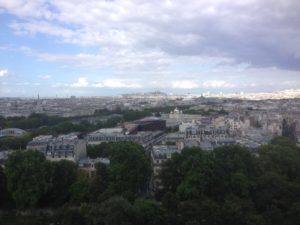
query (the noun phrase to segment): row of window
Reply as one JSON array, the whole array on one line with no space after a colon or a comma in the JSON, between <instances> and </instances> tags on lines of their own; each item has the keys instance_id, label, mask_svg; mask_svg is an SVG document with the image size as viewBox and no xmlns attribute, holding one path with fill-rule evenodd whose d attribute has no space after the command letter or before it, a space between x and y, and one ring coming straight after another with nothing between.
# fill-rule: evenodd
<instances>
[{"instance_id":1,"label":"row of window","mask_svg":"<svg viewBox=\"0 0 300 225\"><path fill-rule=\"evenodd\" d=\"M87 139L90 141L144 141L142 142L148 141L152 139L152 137L138 137L132 136L120 137L116 137L112 136L112 137L94 136L91 136Z\"/></svg>"}]
</instances>

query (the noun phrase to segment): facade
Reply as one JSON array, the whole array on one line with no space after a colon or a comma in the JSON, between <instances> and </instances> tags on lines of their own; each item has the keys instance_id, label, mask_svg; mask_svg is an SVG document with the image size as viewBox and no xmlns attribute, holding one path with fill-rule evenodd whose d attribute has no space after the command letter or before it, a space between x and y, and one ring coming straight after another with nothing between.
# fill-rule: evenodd
<instances>
[{"instance_id":1,"label":"facade","mask_svg":"<svg viewBox=\"0 0 300 225\"><path fill-rule=\"evenodd\" d=\"M166 129L166 120L155 117L147 117L145 118L131 122L125 123L124 125L126 129L127 129L129 133L136 133L142 131L165 131Z\"/></svg>"},{"instance_id":2,"label":"facade","mask_svg":"<svg viewBox=\"0 0 300 225\"><path fill-rule=\"evenodd\" d=\"M35 138L27 144L27 149L37 150L43 153L47 159L52 161L56 161L64 159L73 161L77 163L81 159L86 157L86 141L79 138L71 133L70 135L61 135L57 137L54 137L50 135L42 135Z\"/></svg>"},{"instance_id":3,"label":"facade","mask_svg":"<svg viewBox=\"0 0 300 225\"><path fill-rule=\"evenodd\" d=\"M90 145L100 144L104 142L109 142L126 141L130 141L139 143L143 145L148 143L149 142L154 138L152 132L139 132L135 134L128 134L128 133L125 129L121 128L104 128L106 129L101 129L87 135L87 143Z\"/></svg>"},{"instance_id":4,"label":"facade","mask_svg":"<svg viewBox=\"0 0 300 225\"><path fill-rule=\"evenodd\" d=\"M151 151L151 163L153 171L150 187L151 191L155 192L157 190L162 188L161 181L159 177L162 167L162 164L166 161L171 158L174 153L181 153L181 149L180 149L176 146L158 145L154 145Z\"/></svg>"},{"instance_id":5,"label":"facade","mask_svg":"<svg viewBox=\"0 0 300 225\"><path fill-rule=\"evenodd\" d=\"M200 141L211 140L221 140L226 139L229 135L229 131L226 127L218 128L202 126L201 125L199 126L195 126L187 127L185 133L185 139L188 140L196 140Z\"/></svg>"},{"instance_id":6,"label":"facade","mask_svg":"<svg viewBox=\"0 0 300 225\"><path fill-rule=\"evenodd\" d=\"M0 167L4 168L5 162L7 161L8 157L8 155L12 152L10 151L0 151Z\"/></svg>"},{"instance_id":7,"label":"facade","mask_svg":"<svg viewBox=\"0 0 300 225\"><path fill-rule=\"evenodd\" d=\"M78 165L79 169L84 172L86 172L89 177L91 177L95 176L96 172L96 164L99 163L104 164L102 165L109 166L110 164L110 160L107 158L97 158L93 159L89 158L85 158L80 160L79 159Z\"/></svg>"},{"instance_id":8,"label":"facade","mask_svg":"<svg viewBox=\"0 0 300 225\"><path fill-rule=\"evenodd\" d=\"M6 129L0 130L0 137L18 137L23 135L26 134L26 131L23 130L18 128L8 128Z\"/></svg>"}]
</instances>

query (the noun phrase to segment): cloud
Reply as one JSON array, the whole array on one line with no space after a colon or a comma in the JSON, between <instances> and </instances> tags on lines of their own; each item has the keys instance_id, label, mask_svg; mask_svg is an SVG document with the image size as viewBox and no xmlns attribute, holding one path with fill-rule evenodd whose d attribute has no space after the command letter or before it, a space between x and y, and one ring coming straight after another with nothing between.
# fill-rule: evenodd
<instances>
[{"instance_id":1,"label":"cloud","mask_svg":"<svg viewBox=\"0 0 300 225\"><path fill-rule=\"evenodd\" d=\"M18 86L30 86L28 85L35 86L40 86L41 84L37 82L32 82L34 83L28 82L19 82L15 84Z\"/></svg>"},{"instance_id":2,"label":"cloud","mask_svg":"<svg viewBox=\"0 0 300 225\"><path fill-rule=\"evenodd\" d=\"M39 78L46 80L51 78L51 75L41 75L43 76L39 76Z\"/></svg>"},{"instance_id":3,"label":"cloud","mask_svg":"<svg viewBox=\"0 0 300 225\"><path fill-rule=\"evenodd\" d=\"M106 79L100 82L96 82L88 81L87 78L83 77L79 77L76 82L72 83L57 83L52 86L53 87L57 88L60 87L79 88L125 88L125 89L128 88L130 89L135 88L140 88L144 87L141 82L131 80L117 79Z\"/></svg>"},{"instance_id":4,"label":"cloud","mask_svg":"<svg viewBox=\"0 0 300 225\"><path fill-rule=\"evenodd\" d=\"M138 0L128 1L102 1L94 0L86 1L76 0L76 4L68 0L52 0L46 1L30 0L10 1L0 0L0 7L9 13L18 16L18 20L12 21L9 26L17 33L23 35L30 35L43 34L55 37L58 41L81 46L90 46L108 50L90 57L94 58L108 58L108 52L113 52L117 49L124 50L124 61L117 59L116 64L122 67L125 59L133 54L139 56L151 51L170 56L172 61L176 61L176 57L196 57L200 59L208 57L220 58L221 57L233 59L236 64L246 63L256 67L273 67L296 70L300 69L299 43L300 32L298 28L300 24L300 2L293 0L280 0L276 1L270 0L249 0L245 1L235 0L202 1L194 0L187 2L183 0L165 1L155 0L150 2ZM145 67L153 65L151 59ZM138 61L134 66L140 69Z\"/></svg>"},{"instance_id":5,"label":"cloud","mask_svg":"<svg viewBox=\"0 0 300 225\"><path fill-rule=\"evenodd\" d=\"M37 65L42 66L47 62L59 74L71 72L62 80L62 76L54 76L52 86L71 92L92 91L103 89L159 89L182 92L190 90L230 91L234 88L242 91L268 88L294 87L298 84L300 67L300 1L290 0L244 0L217 0L213 1L183 0L162 1L158 0L149 1L137 0L125 1L117 0L111 1L85 0L0 0L1 15L8 14L6 27L12 30L8 34L26 41L26 37L35 39L38 43L48 39L46 45L38 49L30 42L21 42L12 40L12 44L7 47L0 46L0 51L12 51L17 54L21 52L28 57L34 58ZM40 82L49 83L50 75L38 76ZM73 80L69 79L74 70L83 76ZM17 47L14 43L24 43L28 46ZM24 83L32 79L25 79L17 82Z\"/></svg>"},{"instance_id":6,"label":"cloud","mask_svg":"<svg viewBox=\"0 0 300 225\"><path fill-rule=\"evenodd\" d=\"M102 87L113 88L142 88L143 86L142 84L137 82L128 80L114 79L106 79L108 80L104 80L102 84L104 86ZM96 84L99 85L99 84L100 83Z\"/></svg>"},{"instance_id":7,"label":"cloud","mask_svg":"<svg viewBox=\"0 0 300 225\"><path fill-rule=\"evenodd\" d=\"M236 85L231 83L225 82L227 81L217 80L212 80L208 81L205 81L203 84L204 87L209 88L231 88L236 87Z\"/></svg>"},{"instance_id":8,"label":"cloud","mask_svg":"<svg viewBox=\"0 0 300 225\"><path fill-rule=\"evenodd\" d=\"M199 87L199 85L197 81L193 80L181 80L179 81L173 81L171 85L173 87L171 88L178 89L194 89Z\"/></svg>"},{"instance_id":9,"label":"cloud","mask_svg":"<svg viewBox=\"0 0 300 225\"><path fill-rule=\"evenodd\" d=\"M3 77L8 76L9 73L8 70L4 69L1 70L0 68L0 77Z\"/></svg>"},{"instance_id":10,"label":"cloud","mask_svg":"<svg viewBox=\"0 0 300 225\"><path fill-rule=\"evenodd\" d=\"M78 88L87 87L89 84L86 78L82 77L78 78L77 82L70 84L70 87Z\"/></svg>"}]
</instances>

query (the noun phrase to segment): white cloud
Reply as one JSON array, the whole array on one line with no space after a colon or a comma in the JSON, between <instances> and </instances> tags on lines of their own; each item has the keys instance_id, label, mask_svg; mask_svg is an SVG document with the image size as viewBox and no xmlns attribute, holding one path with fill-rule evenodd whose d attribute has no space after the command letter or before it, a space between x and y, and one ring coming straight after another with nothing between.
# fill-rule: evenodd
<instances>
[{"instance_id":1,"label":"white cloud","mask_svg":"<svg viewBox=\"0 0 300 225\"><path fill-rule=\"evenodd\" d=\"M55 51L43 52L26 46L17 49L27 55L42 61L50 62L67 69L76 67L80 74L85 74L85 77L64 83L55 75L56 82L53 87L65 87L71 90L93 88L147 88L186 89L207 88L211 89L222 88L259 88L268 80L264 76L282 77L287 74L298 72L291 78L298 80L300 70L286 69L290 66L300 68L299 57L300 47L299 40L300 2L292 0L282 0L274 2L273 0L224 0L206 1L192 0L188 1L182 0L163 1L159 0L148 1L140 0L123 1L75 0L0 0L0 10L16 16L8 25L16 34L33 37L40 41L47 37L51 44L56 45ZM236 80L229 78L232 74L237 75L246 74L241 84ZM103 77L102 71L108 71L112 78ZM0 69L0 78L8 74ZM49 75L38 77L42 79L51 79ZM292 82L280 85L293 86ZM250 69L259 68L254 74ZM100 75L88 75L90 71ZM71 45L64 49L65 42ZM0 47L1 51L12 51L5 49ZM73 45L77 47L69 52ZM269 70L272 66L278 70ZM274 83L278 83L274 78Z\"/></svg>"},{"instance_id":2,"label":"white cloud","mask_svg":"<svg viewBox=\"0 0 300 225\"><path fill-rule=\"evenodd\" d=\"M261 64L273 64L279 60L266 60L265 52L261 52L264 46L275 51L269 57L280 57L284 56L294 58L290 61L291 65L299 53L299 35L298 24L294 22L299 20L300 3L293 0L278 1L268 0L263 1L255 0L242 1L234 0L201 1L193 0L187 2L183 0L165 1L155 0L150 2L138 0L126 1L105 1L91 0L87 1L81 0L72 1L68 0L51 0L47 1L33 0L0 0L0 6L6 11L19 17L19 19L10 23L10 26L16 33L26 35L44 34L56 37L58 41L83 46L95 46L102 50L106 49L109 51L99 53L107 59L106 52L113 52L117 49L122 50L130 49L130 52L146 52L150 50L159 51L166 55L171 55L174 61L177 56L214 57L229 56L236 59L236 63L249 62ZM153 65L145 63L149 68ZM252 38L249 43L249 34ZM117 58L116 65L120 62ZM130 55L126 53L124 58ZM261 58L256 56L261 54Z\"/></svg>"},{"instance_id":3,"label":"white cloud","mask_svg":"<svg viewBox=\"0 0 300 225\"><path fill-rule=\"evenodd\" d=\"M71 87L77 88L88 87L89 84L86 78L85 77L81 77L79 78L78 78L77 82L70 84L70 88Z\"/></svg>"},{"instance_id":4,"label":"white cloud","mask_svg":"<svg viewBox=\"0 0 300 225\"><path fill-rule=\"evenodd\" d=\"M173 87L171 88L178 89L194 89L199 87L199 85L197 81L193 80L181 80L179 81L173 81L171 86Z\"/></svg>"},{"instance_id":5,"label":"white cloud","mask_svg":"<svg viewBox=\"0 0 300 225\"><path fill-rule=\"evenodd\" d=\"M41 75L43 76L39 76L39 78L46 80L51 78L51 75Z\"/></svg>"},{"instance_id":6,"label":"white cloud","mask_svg":"<svg viewBox=\"0 0 300 225\"><path fill-rule=\"evenodd\" d=\"M19 82L15 84L18 86L30 86L28 85L36 86L40 86L41 84L37 82L32 82L34 83L28 82Z\"/></svg>"},{"instance_id":7,"label":"white cloud","mask_svg":"<svg viewBox=\"0 0 300 225\"><path fill-rule=\"evenodd\" d=\"M143 86L143 85L137 82L128 80L114 79L108 79L103 81L103 86L109 88L142 88Z\"/></svg>"},{"instance_id":8,"label":"white cloud","mask_svg":"<svg viewBox=\"0 0 300 225\"><path fill-rule=\"evenodd\" d=\"M79 77L76 82L70 83L64 83L58 82L52 85L52 87L57 88L65 87L66 89L67 87L74 88L84 88L89 87L89 81L88 83L87 78L83 77Z\"/></svg>"},{"instance_id":9,"label":"white cloud","mask_svg":"<svg viewBox=\"0 0 300 225\"><path fill-rule=\"evenodd\" d=\"M0 68L0 77L3 77L8 75L9 74L8 70L5 69L1 70Z\"/></svg>"},{"instance_id":10,"label":"white cloud","mask_svg":"<svg viewBox=\"0 0 300 225\"><path fill-rule=\"evenodd\" d=\"M104 79L103 81L99 82L93 82L86 80L88 79L84 77L80 77L76 82L72 83L57 83L51 86L56 88L61 87L80 88L131 88L140 88L144 87L141 82L136 81L132 80L118 79Z\"/></svg>"},{"instance_id":11,"label":"white cloud","mask_svg":"<svg viewBox=\"0 0 300 225\"><path fill-rule=\"evenodd\" d=\"M236 85L231 83L225 82L227 81L219 80L212 80L208 81L205 81L203 84L204 87L209 88L231 88L236 87Z\"/></svg>"}]
</instances>

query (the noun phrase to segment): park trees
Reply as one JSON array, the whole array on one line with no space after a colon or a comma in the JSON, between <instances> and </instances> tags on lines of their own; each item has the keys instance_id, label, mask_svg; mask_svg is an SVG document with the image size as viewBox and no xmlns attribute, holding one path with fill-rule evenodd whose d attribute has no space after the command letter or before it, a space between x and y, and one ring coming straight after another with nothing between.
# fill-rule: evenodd
<instances>
[{"instance_id":1,"label":"park trees","mask_svg":"<svg viewBox=\"0 0 300 225\"><path fill-rule=\"evenodd\" d=\"M36 151L16 151L10 155L6 164L5 171L7 178L7 184L8 190L12 195L12 196L15 201L17 206L21 208L34 207L38 205L39 201L44 193L48 190L48 180L49 174L47 169L49 165L44 156L40 153Z\"/></svg>"},{"instance_id":2,"label":"park trees","mask_svg":"<svg viewBox=\"0 0 300 225\"><path fill-rule=\"evenodd\" d=\"M144 190L147 186L147 182L150 178L151 170L149 162L145 157L143 147L135 143L129 142L118 142L114 143L111 143L111 147L109 152L109 156L111 163L109 168L110 186L114 192L118 194L125 193L130 193L135 194L139 191Z\"/></svg>"}]
</instances>

